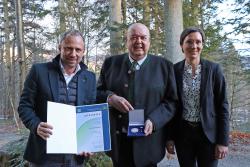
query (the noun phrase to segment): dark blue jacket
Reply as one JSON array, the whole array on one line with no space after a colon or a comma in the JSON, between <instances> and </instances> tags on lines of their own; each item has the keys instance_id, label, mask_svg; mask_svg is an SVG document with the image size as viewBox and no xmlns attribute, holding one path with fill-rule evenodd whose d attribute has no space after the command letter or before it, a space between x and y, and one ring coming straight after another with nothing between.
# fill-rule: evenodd
<instances>
[{"instance_id":1,"label":"dark blue jacket","mask_svg":"<svg viewBox=\"0 0 250 167\"><path fill-rule=\"evenodd\" d=\"M30 131L30 133L26 149L24 155L24 159L34 163L40 164L45 160L47 155L46 152L46 141L37 135L37 127L40 122L46 122L47 118L47 101L59 102L59 75L62 75L59 64L60 54L51 62L38 64L34 64L31 69L28 75L24 84L24 88L20 99L20 103L18 109L19 116L24 124ZM77 72L79 73L77 84L77 98L76 105L80 105L91 104L95 103L96 93L96 78L94 73L87 71L87 66L80 62L81 70Z\"/></svg>"},{"instance_id":2,"label":"dark blue jacket","mask_svg":"<svg viewBox=\"0 0 250 167\"><path fill-rule=\"evenodd\" d=\"M227 146L229 143L229 117L228 104L226 90L226 86L225 79L219 64L203 59L201 59L201 82L200 89L201 121L202 127L205 134L209 141L213 143L222 145ZM175 75L176 79L179 102L177 113L175 118L173 122L172 122L175 127L175 129L170 128L170 130L174 131L173 133L175 137L178 137L178 133L181 132L179 128L181 124L182 115L183 107L183 77L185 60L184 60L174 65Z\"/></svg>"}]
</instances>

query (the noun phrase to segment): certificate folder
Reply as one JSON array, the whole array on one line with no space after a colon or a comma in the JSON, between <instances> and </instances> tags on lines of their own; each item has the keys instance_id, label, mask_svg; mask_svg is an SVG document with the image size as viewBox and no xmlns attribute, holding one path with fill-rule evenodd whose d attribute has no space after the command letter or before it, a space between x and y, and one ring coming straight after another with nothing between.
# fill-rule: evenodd
<instances>
[{"instance_id":1,"label":"certificate folder","mask_svg":"<svg viewBox=\"0 0 250 167\"><path fill-rule=\"evenodd\" d=\"M109 109L107 103L99 104L78 106L74 106L58 103L52 102L48 102L47 111L47 123L53 126L52 134L47 140L47 153L70 153L75 154L83 152L98 152L111 150L110 134L109 115Z\"/></svg>"}]
</instances>

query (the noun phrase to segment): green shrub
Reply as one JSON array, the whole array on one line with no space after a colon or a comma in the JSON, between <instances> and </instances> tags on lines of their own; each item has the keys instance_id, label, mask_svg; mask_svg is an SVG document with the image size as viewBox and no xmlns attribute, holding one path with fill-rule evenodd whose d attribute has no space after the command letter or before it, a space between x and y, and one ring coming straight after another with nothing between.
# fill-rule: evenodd
<instances>
[{"instance_id":1,"label":"green shrub","mask_svg":"<svg viewBox=\"0 0 250 167\"><path fill-rule=\"evenodd\" d=\"M10 158L8 162L8 166L11 167L28 167L28 162L23 159L23 155L27 140L27 135L23 135L25 136L22 136L22 138L14 142L9 143L6 147L7 152L9 152L10 156Z\"/></svg>"},{"instance_id":2,"label":"green shrub","mask_svg":"<svg viewBox=\"0 0 250 167\"><path fill-rule=\"evenodd\" d=\"M26 145L28 136L27 132L23 132L22 137L22 138L14 142L12 142L6 145L6 149L7 151L10 155L10 157L6 165L6 166L11 167L28 167L28 162L23 159L23 155ZM112 163L109 157L107 156L103 153L95 153L94 155L89 158L86 159L85 164L84 162L85 167L113 167Z\"/></svg>"},{"instance_id":3,"label":"green shrub","mask_svg":"<svg viewBox=\"0 0 250 167\"><path fill-rule=\"evenodd\" d=\"M111 159L106 155L103 153L96 153L96 154L92 156L85 161L85 167L113 167Z\"/></svg>"}]
</instances>

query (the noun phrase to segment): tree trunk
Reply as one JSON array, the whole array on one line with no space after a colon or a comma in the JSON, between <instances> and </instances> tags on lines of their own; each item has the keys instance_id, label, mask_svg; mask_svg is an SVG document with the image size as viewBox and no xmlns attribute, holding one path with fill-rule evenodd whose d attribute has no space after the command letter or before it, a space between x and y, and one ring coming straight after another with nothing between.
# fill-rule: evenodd
<instances>
[{"instance_id":1,"label":"tree trunk","mask_svg":"<svg viewBox=\"0 0 250 167\"><path fill-rule=\"evenodd\" d=\"M160 41L160 37L159 39L160 30L159 32L160 28L159 13L159 4L157 1L154 5L152 14L155 21L154 28L154 41L153 45L151 43L151 49L152 47L153 46L154 46L154 53L155 55L159 55L159 50L160 46L159 48L161 42Z\"/></svg>"},{"instance_id":2,"label":"tree trunk","mask_svg":"<svg viewBox=\"0 0 250 167\"><path fill-rule=\"evenodd\" d=\"M58 1L59 11L59 19L60 17L59 22L59 28L60 26L59 30L59 34L61 34L65 32L66 30L66 22L65 15L66 11L65 4L64 0L60 0Z\"/></svg>"},{"instance_id":3,"label":"tree trunk","mask_svg":"<svg viewBox=\"0 0 250 167\"><path fill-rule=\"evenodd\" d=\"M0 92L2 96L3 97L4 97L4 85L5 87L4 82L4 71L3 67L4 69L3 64L1 60L0 65L0 74L1 72L0 79ZM4 110L4 102L5 98L1 98L0 99L0 117L1 119L4 114L3 112Z\"/></svg>"},{"instance_id":4,"label":"tree trunk","mask_svg":"<svg viewBox=\"0 0 250 167\"><path fill-rule=\"evenodd\" d=\"M7 68L10 72L11 66L11 62L10 47L10 37L9 39L10 33L9 20L8 5L8 0L3 0L4 14L4 29L5 47L4 46L5 50L4 52L5 54L5 58L7 66Z\"/></svg>"},{"instance_id":5,"label":"tree trunk","mask_svg":"<svg viewBox=\"0 0 250 167\"><path fill-rule=\"evenodd\" d=\"M150 0L144 0L143 7L143 21L145 25L149 28L150 28Z\"/></svg>"},{"instance_id":6,"label":"tree trunk","mask_svg":"<svg viewBox=\"0 0 250 167\"><path fill-rule=\"evenodd\" d=\"M121 31L122 33L120 26L122 23L121 3L121 0L111 0L110 3L110 29L111 27L110 34L110 51L111 55L114 55L121 54L122 50L122 36Z\"/></svg>"},{"instance_id":7,"label":"tree trunk","mask_svg":"<svg viewBox=\"0 0 250 167\"><path fill-rule=\"evenodd\" d=\"M165 0L164 3L164 12L165 20L164 18L165 24L166 44L166 58L172 62L175 63L183 59L183 54L182 54L179 42L180 35L183 29L183 24L182 5L182 0Z\"/></svg>"},{"instance_id":8,"label":"tree trunk","mask_svg":"<svg viewBox=\"0 0 250 167\"><path fill-rule=\"evenodd\" d=\"M89 63L89 49L90 45L89 47L90 43L90 34L89 25L89 21L87 20L84 21L85 23L84 29L86 30L84 30L85 34L86 38L85 36L85 42L84 40L85 43L86 55L84 56L85 62L88 67Z\"/></svg>"},{"instance_id":9,"label":"tree trunk","mask_svg":"<svg viewBox=\"0 0 250 167\"><path fill-rule=\"evenodd\" d=\"M21 94L21 92L23 87L23 83L25 79L26 74L25 67L25 48L24 44L23 27L23 21L21 0L16 0L16 17L17 23L16 27L17 33L17 41L18 53L20 69L20 77L19 88Z\"/></svg>"},{"instance_id":10,"label":"tree trunk","mask_svg":"<svg viewBox=\"0 0 250 167\"><path fill-rule=\"evenodd\" d=\"M18 74L16 70L16 59L15 55L16 55L15 47L16 49L15 45L15 41L12 41L12 66L13 68L11 76L12 74L12 81L11 86L12 84L11 88L12 88L13 101L15 108L17 108L19 97L19 85L15 83L18 83ZM15 35L13 38L15 39Z\"/></svg>"},{"instance_id":11,"label":"tree trunk","mask_svg":"<svg viewBox=\"0 0 250 167\"><path fill-rule=\"evenodd\" d=\"M126 12L127 8L127 0L122 0L122 21L124 26L127 25L127 19L126 21L127 17L127 10ZM126 34L127 32L127 28L124 28L122 31L123 34ZM126 47L124 46L122 46L122 52L126 52ZM126 35L122 35L122 40L125 41L126 41Z\"/></svg>"},{"instance_id":12,"label":"tree trunk","mask_svg":"<svg viewBox=\"0 0 250 167\"><path fill-rule=\"evenodd\" d=\"M5 52L6 68L6 82L8 86L4 91L12 97L11 91L10 86L11 88L12 76L12 66L10 50L10 31L9 18L8 1L6 0L3 1L4 15L4 31L5 45L5 49L4 54ZM9 100L6 100L6 111L3 112L7 113L4 115L11 116L12 114L12 113L10 109L10 104Z\"/></svg>"}]
</instances>

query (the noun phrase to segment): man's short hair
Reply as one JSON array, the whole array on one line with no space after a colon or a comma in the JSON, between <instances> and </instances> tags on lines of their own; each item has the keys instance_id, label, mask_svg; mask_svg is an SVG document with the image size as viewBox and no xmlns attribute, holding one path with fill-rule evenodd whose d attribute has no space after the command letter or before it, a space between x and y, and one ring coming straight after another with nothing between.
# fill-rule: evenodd
<instances>
[{"instance_id":1,"label":"man's short hair","mask_svg":"<svg viewBox=\"0 0 250 167\"><path fill-rule=\"evenodd\" d=\"M71 36L80 36L82 39L84 43L84 38L82 34L79 30L72 29L72 30L67 31L61 35L60 42L60 44L64 41L66 37Z\"/></svg>"},{"instance_id":2,"label":"man's short hair","mask_svg":"<svg viewBox=\"0 0 250 167\"><path fill-rule=\"evenodd\" d=\"M131 32L132 28L133 30L135 26L141 26L146 28L144 29L147 29L149 37L148 37L150 40L150 32L149 28L145 25L141 23L133 23L129 25L127 31L127 35Z\"/></svg>"}]
</instances>

